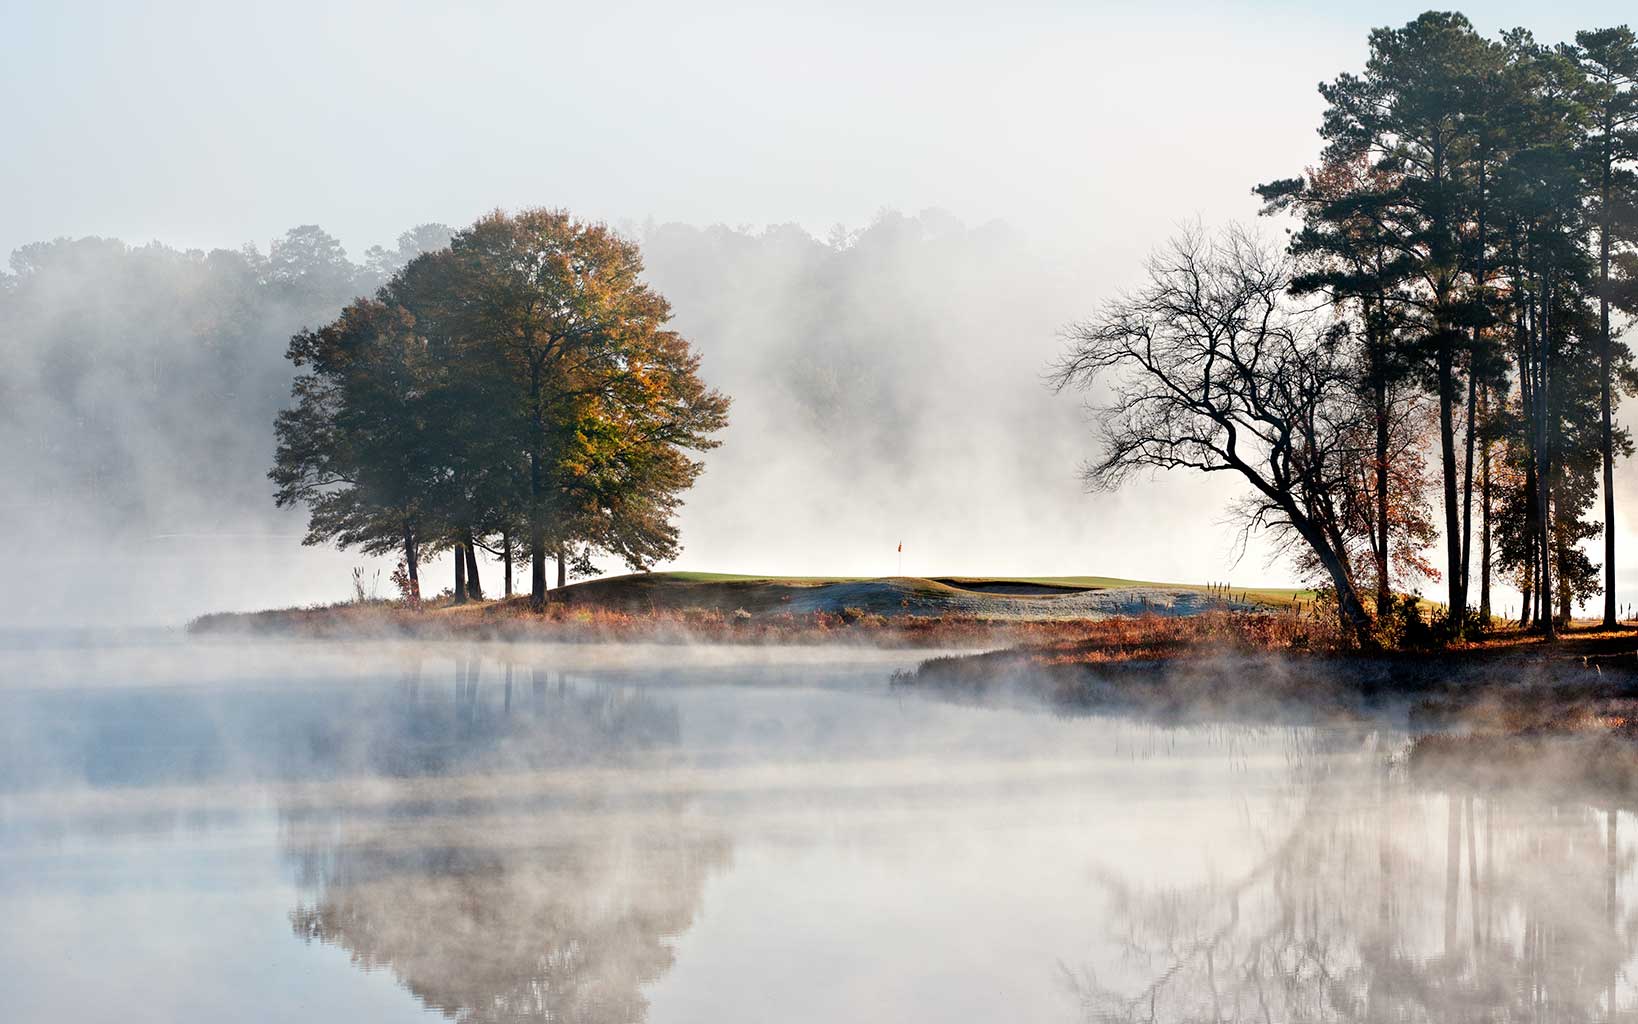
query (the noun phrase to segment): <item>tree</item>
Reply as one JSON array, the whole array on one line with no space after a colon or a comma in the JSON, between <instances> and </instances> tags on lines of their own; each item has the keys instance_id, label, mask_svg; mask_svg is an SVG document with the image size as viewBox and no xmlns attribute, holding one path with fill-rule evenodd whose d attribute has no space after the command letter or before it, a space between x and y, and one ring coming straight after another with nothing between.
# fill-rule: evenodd
<instances>
[{"instance_id":1,"label":"tree","mask_svg":"<svg viewBox=\"0 0 1638 1024\"><path fill-rule=\"evenodd\" d=\"M1341 506L1356 579L1378 579L1377 616L1387 615L1395 592L1416 592L1423 581L1439 579L1439 570L1424 554L1438 539L1437 525L1427 499L1431 491L1424 443L1434 416L1422 394L1401 385L1390 390L1384 416L1377 416L1376 369L1368 360L1369 344L1350 337L1355 350L1354 380L1373 386L1361 389L1358 405L1372 414L1347 424L1344 450L1356 453L1353 471L1344 478ZM1298 559L1308 577L1324 578L1323 567L1315 559ZM1380 424L1389 424L1385 440ZM1397 553L1390 563L1389 549Z\"/></svg>"},{"instance_id":2,"label":"tree","mask_svg":"<svg viewBox=\"0 0 1638 1024\"><path fill-rule=\"evenodd\" d=\"M341 303L360 291L358 269L349 260L341 243L316 225L303 225L289 230L284 237L271 242L266 269L268 282L273 291L288 301Z\"/></svg>"},{"instance_id":3,"label":"tree","mask_svg":"<svg viewBox=\"0 0 1638 1024\"><path fill-rule=\"evenodd\" d=\"M1365 76L1343 75L1320 90L1328 105L1322 129L1327 164L1365 160L1375 175L1355 196L1350 211L1377 226L1376 239L1394 253L1383 267L1428 368L1432 392L1437 396L1447 578L1451 594L1449 627L1459 634L1466 605L1465 538L1470 536L1471 451L1466 476L1468 523L1463 523L1462 473L1455 455L1461 355L1472 343L1472 328L1480 319L1472 298L1483 286L1485 239L1468 231L1469 216L1486 190L1482 168L1488 160L1486 123L1481 115L1485 81L1493 80L1501 59L1500 48L1480 38L1460 14L1428 12L1400 29L1373 30ZM1471 413L1477 386L1469 378L1467 404Z\"/></svg>"},{"instance_id":4,"label":"tree","mask_svg":"<svg viewBox=\"0 0 1638 1024\"><path fill-rule=\"evenodd\" d=\"M1371 622L1356 588L1344 502L1348 480L1364 454L1355 447L1350 426L1358 421L1357 385L1337 333L1326 329L1315 315L1292 307L1286 297L1292 270L1289 259L1242 230L1231 229L1213 238L1198 230L1185 232L1148 260L1145 285L1108 303L1091 319L1068 329L1069 348L1052 373L1057 388L1084 387L1111 374L1112 402L1100 414L1103 454L1084 471L1089 486L1116 487L1134 472L1148 469L1235 473L1252 486L1252 498L1241 508L1249 528L1264 525L1296 534L1323 569L1336 592L1343 625L1363 645L1371 644Z\"/></svg>"},{"instance_id":5,"label":"tree","mask_svg":"<svg viewBox=\"0 0 1638 1024\"><path fill-rule=\"evenodd\" d=\"M1629 170L1638 122L1633 35L1624 28L1580 33L1577 46L1545 47L1520 28L1486 41L1459 14L1428 12L1401 28L1372 31L1366 71L1320 86L1327 108L1321 132L1326 144L1318 171L1257 188L1270 212L1294 212L1304 220L1290 247L1302 268L1294 282L1297 292L1323 294L1364 341L1366 380L1375 372L1378 462L1384 445L1382 366L1402 366L1436 400L1451 633L1460 634L1469 600L1477 481L1482 515L1480 612L1488 615L1491 557L1498 549L1535 605L1524 615L1551 635L1586 589L1590 564L1577 545L1600 529L1587 518L1598 485L1585 471L1589 456L1603 468L1606 621L1614 623L1613 462L1630 444L1612 421L1613 402L1632 377L1629 352L1615 341L1609 309L1631 303L1633 178ZM1386 470L1379 467L1377 500L1386 495ZM1493 545L1492 521L1508 534ZM1499 443L1505 464L1491 466ZM1387 520L1378 508L1376 539Z\"/></svg>"},{"instance_id":6,"label":"tree","mask_svg":"<svg viewBox=\"0 0 1638 1024\"><path fill-rule=\"evenodd\" d=\"M293 338L289 358L312 369L295 383L296 406L278 419L277 501L310 506L309 544L331 539L374 551L401 542L413 581L420 549L453 551L456 602L483 597L476 551L497 534L511 592L511 556L523 534L532 564L532 601L544 605L546 557L559 560L560 584L571 552L579 565L601 549L640 569L676 553L677 534L671 518L702 467L685 453L715 447L711 434L725 426L728 400L698 379L699 360L686 340L666 327L670 306L641 282L638 247L598 225L584 225L557 211L526 211L514 217L496 213L453 237L449 248L416 256L383 286L377 299L355 301L334 324Z\"/></svg>"},{"instance_id":7,"label":"tree","mask_svg":"<svg viewBox=\"0 0 1638 1024\"><path fill-rule=\"evenodd\" d=\"M1582 371L1587 330L1585 307L1589 273L1582 202L1586 189L1576 145L1585 127L1584 110L1577 100L1579 71L1566 52L1540 46L1519 29L1505 36L1511 70L1523 82L1512 150L1497 179L1498 207L1502 218L1500 257L1509 288L1498 318L1513 332L1524 442L1524 481L1531 493L1525 505L1533 519L1534 543L1527 560L1533 567L1534 620L1552 638L1565 610L1553 611L1554 573L1566 554L1564 523L1555 525L1555 517L1577 518L1584 505L1560 490L1576 453L1565 446L1587 398L1588 375Z\"/></svg>"},{"instance_id":8,"label":"tree","mask_svg":"<svg viewBox=\"0 0 1638 1024\"><path fill-rule=\"evenodd\" d=\"M546 559L585 539L607 547L638 565L676 550L669 517L699 470L683 453L715 447L710 435L726 424L727 399L698 381L698 363L686 341L664 327L671 314L667 301L642 283L640 250L602 225L581 223L561 211L529 210L513 215L494 213L453 237L448 254L417 260L408 273L432 275L435 283L408 299L434 325L454 377L481 392L490 403L484 443L516 453L524 469L523 506L531 564L531 600L538 608L546 601Z\"/></svg>"},{"instance_id":9,"label":"tree","mask_svg":"<svg viewBox=\"0 0 1638 1024\"><path fill-rule=\"evenodd\" d=\"M1385 614L1393 602L1394 438L1402 426L1396 407L1404 405L1403 387L1410 372L1408 347L1402 335L1392 267L1396 254L1374 217L1375 205L1372 197L1392 187L1392 175L1360 157L1327 164L1303 177L1258 186L1254 191L1265 201L1264 214L1299 213L1305 221L1289 247L1300 268L1292 283L1293 295L1325 294L1339 317L1353 316L1360 347L1362 397L1370 404L1373 440L1368 479L1356 481L1369 490L1370 500L1357 506L1355 515L1368 525L1377 591L1377 614ZM1416 560L1420 576L1419 546L1402 550L1404 558ZM1415 479L1420 482L1422 461L1416 452ZM1400 459L1413 451L1400 443ZM1418 528L1414 543L1426 542Z\"/></svg>"},{"instance_id":10,"label":"tree","mask_svg":"<svg viewBox=\"0 0 1638 1024\"><path fill-rule=\"evenodd\" d=\"M401 547L411 584L419 588L418 556L429 518L426 500L438 476L438 451L426 418L427 347L407 310L375 300L356 300L333 323L316 331L305 330L292 337L287 356L297 368L308 368L293 383L294 406L277 415L275 467L268 474L277 486L275 501L281 507L304 503L310 511L306 545L332 541L378 554Z\"/></svg>"},{"instance_id":11,"label":"tree","mask_svg":"<svg viewBox=\"0 0 1638 1024\"><path fill-rule=\"evenodd\" d=\"M364 256L364 268L366 273L381 283L389 281L418 256L447 248L453 233L452 229L440 223L423 223L400 234L396 240L395 247L391 249L380 246L373 246L366 250Z\"/></svg>"},{"instance_id":12,"label":"tree","mask_svg":"<svg viewBox=\"0 0 1638 1024\"><path fill-rule=\"evenodd\" d=\"M1612 300L1612 261L1618 233L1630 242L1638 240L1638 181L1628 165L1638 158L1638 37L1626 26L1576 33L1576 54L1583 77L1581 100L1590 113L1585 149L1592 166L1593 202L1592 218L1598 230L1598 256L1599 346L1604 557L1604 627L1617 625L1616 607L1613 468L1616 445L1612 423L1613 389L1618 358L1610 320Z\"/></svg>"}]
</instances>

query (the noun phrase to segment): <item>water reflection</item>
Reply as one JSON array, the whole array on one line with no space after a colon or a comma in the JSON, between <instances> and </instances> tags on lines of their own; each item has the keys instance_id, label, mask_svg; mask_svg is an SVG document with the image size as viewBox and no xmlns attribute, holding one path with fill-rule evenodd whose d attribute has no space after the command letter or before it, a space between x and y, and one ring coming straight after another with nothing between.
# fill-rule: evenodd
<instances>
[{"instance_id":1,"label":"water reflection","mask_svg":"<svg viewBox=\"0 0 1638 1024\"><path fill-rule=\"evenodd\" d=\"M636 686L570 684L567 674L505 660L495 663L469 655L431 665L417 657L404 668L397 692L359 714L332 719L319 740L324 760L344 772L393 775L447 775L474 771L527 770L593 763L659 747L674 747L680 735L676 705ZM450 672L441 680L433 677L434 667Z\"/></svg>"},{"instance_id":2,"label":"water reflection","mask_svg":"<svg viewBox=\"0 0 1638 1024\"><path fill-rule=\"evenodd\" d=\"M1098 1021L1291 1020L1386 1021L1567 1021L1628 1019L1637 1003L1626 969L1634 960L1638 920L1628 894L1633 864L1631 816L1615 807L1540 795L1529 787L1478 788L1438 771L1409 772L1403 758L1372 750L1345 764L1296 764L1293 825L1255 838L1264 853L1248 872L1187 886L1141 886L1114 874L1103 877L1116 956L1066 972L1086 1019Z\"/></svg>"},{"instance_id":3,"label":"water reflection","mask_svg":"<svg viewBox=\"0 0 1638 1024\"><path fill-rule=\"evenodd\" d=\"M393 781L376 778L354 799L283 807L285 848L305 897L289 916L297 937L343 948L363 970L387 970L422 1003L452 1019L474 1022L527 1021L628 1022L643 1020L648 1006L641 990L673 965L672 941L692 925L708 874L729 862L729 843L721 833L689 823L685 791L629 807L615 775L563 794L546 779L490 775L479 788L438 785L462 769L545 770L597 760L608 763L679 739L675 703L625 687L583 687L532 668L526 698L510 662L494 667L497 678L486 685L481 660L466 657L457 663L448 700L427 692L430 681L419 661L407 669L396 699L371 719L368 763ZM627 805L627 813L607 814L611 804Z\"/></svg>"},{"instance_id":4,"label":"water reflection","mask_svg":"<svg viewBox=\"0 0 1638 1024\"><path fill-rule=\"evenodd\" d=\"M275 671L259 651L240 677L166 655L115 684L0 686L0 900L14 926L0 930L5 1019L419 1019L430 1012L463 1021L1054 1019L1185 1021L1638 1019L1635 780L1615 741L1412 739L1403 712L1259 727L1244 707L1067 715L1028 705L950 704L886 685L893 665L804 652L788 667L766 652L428 648L303 650ZM90 991L71 974L90 961L110 980Z\"/></svg>"},{"instance_id":5,"label":"water reflection","mask_svg":"<svg viewBox=\"0 0 1638 1024\"><path fill-rule=\"evenodd\" d=\"M317 894L291 911L291 926L298 937L342 947L364 970L386 969L427 1006L461 1021L551 1021L630 1022L644 1019L647 1005L640 989L673 966L672 940L691 927L708 874L728 862L728 844L722 837L696 834L662 819L513 848L496 848L460 824L422 825L408 844L394 827L346 826L333 843L311 845L292 852L301 865L301 881Z\"/></svg>"}]
</instances>

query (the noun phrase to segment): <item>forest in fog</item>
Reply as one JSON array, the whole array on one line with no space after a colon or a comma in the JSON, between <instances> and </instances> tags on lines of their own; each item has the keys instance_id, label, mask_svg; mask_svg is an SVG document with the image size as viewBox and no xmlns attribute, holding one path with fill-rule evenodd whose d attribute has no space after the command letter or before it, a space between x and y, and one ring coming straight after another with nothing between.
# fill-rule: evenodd
<instances>
[{"instance_id":1,"label":"forest in fog","mask_svg":"<svg viewBox=\"0 0 1638 1024\"><path fill-rule=\"evenodd\" d=\"M1554 43L1517 28L1485 36L1460 14L1432 12L1369 35L1363 69L1321 83L1320 145L1309 167L1277 166L1246 197L1273 222L1220 235L1199 225L1150 260L1146 285L1124 290L1134 272L1089 279L1085 257L995 224L972 228L938 212L881 214L859 231L644 224L614 230L671 314L664 326L698 352L700 381L736 403L728 430L702 446L704 476L674 486L648 543L599 546L633 568L676 563L678 537L703 569L886 572L909 531L916 571L1085 571L1201 581L1239 566L1243 550L1335 595L1357 632L1403 593L1444 591L1446 633L1489 622L1501 587L1521 594L1518 622L1550 631L1599 597L1606 625L1618 618L1617 498L1631 441L1619 407L1638 379L1623 333L1638 302L1638 45L1627 28L1585 30ZM11 440L0 460L12 486L0 524L39 541L23 555L37 581L60 551L78 552L80 570L127 584L208 544L233 548L240 538L298 539L303 522L268 506L273 422L292 402L288 339L310 336L459 234L427 223L355 257L319 226L298 226L266 246L203 252L90 238L23 245L0 282L8 375L0 413ZM1172 490L1076 502L1074 468L1088 457L1092 484L1173 468L1206 469ZM1078 402L1050 398L1051 381L1104 408L1100 434L1085 432ZM315 496L311 481L281 464L281 504ZM1132 248L1132 239L1096 239L1103 265ZM1252 437L1254 472L1220 438ZM332 530L306 536L355 548L362 534ZM1182 530L1189 539L1156 552L1152 538ZM1168 332L1173 344L1158 360L1142 348ZM1191 336L1188 320L1230 325ZM1290 408L1267 405L1268 380ZM1178 388L1202 397L1166 405Z\"/></svg>"},{"instance_id":2,"label":"forest in fog","mask_svg":"<svg viewBox=\"0 0 1638 1024\"><path fill-rule=\"evenodd\" d=\"M626 229L641 241L646 279L672 303L676 327L701 352L705 380L736 398L733 421L684 510L684 549L705 549L744 568L780 563L788 552L745 542L829 534L839 551L873 543L887 552L917 511L936 505L945 557L969 557L981 546L1003 560L1026 523L1047 515L1073 536L1081 516L1074 507L1035 508L1041 479L1073 499L1073 466L1085 447L1076 404L1046 402L1040 372L1057 345L1055 331L1074 308L1072 274L1003 225L969 227L931 210L915 216L885 212L865 228L820 239L795 225L761 229L654 224ZM0 281L0 338L11 371L0 385L0 417L11 443L0 451L0 471L15 483L0 506L0 527L45 542L23 553L39 594L52 591L65 606L194 583L215 588L215 604L234 603L220 567L197 563L267 546L293 548L305 530L301 513L272 507L273 418L289 404L294 369L284 356L292 333L329 323L349 300L372 292L417 254L445 245L452 229L431 223L409 229L390 247L370 247L354 257L319 226L295 227L268 246L204 252L100 238L63 239L20 247ZM352 555L327 561L332 577L313 597L345 593ZM77 565L80 576L63 583L64 565ZM211 608L202 596L188 610Z\"/></svg>"}]
</instances>

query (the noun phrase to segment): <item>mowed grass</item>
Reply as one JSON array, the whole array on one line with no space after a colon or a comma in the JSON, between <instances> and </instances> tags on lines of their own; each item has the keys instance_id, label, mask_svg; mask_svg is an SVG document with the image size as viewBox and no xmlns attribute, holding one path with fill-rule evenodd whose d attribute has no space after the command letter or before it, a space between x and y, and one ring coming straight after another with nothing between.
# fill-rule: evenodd
<instances>
[{"instance_id":1,"label":"mowed grass","mask_svg":"<svg viewBox=\"0 0 1638 1024\"><path fill-rule=\"evenodd\" d=\"M1094 576L1066 576L1059 577L1020 578L1016 581L1041 585L1068 586L1107 589L1139 587L1186 590L1205 593L1210 587L1203 584L1156 582ZM1226 593L1236 600L1243 599L1250 602L1282 607L1298 601L1310 602L1317 598L1316 592L1311 589L1294 588L1246 587L1230 585Z\"/></svg>"},{"instance_id":2,"label":"mowed grass","mask_svg":"<svg viewBox=\"0 0 1638 1024\"><path fill-rule=\"evenodd\" d=\"M839 583L867 581L870 577L838 577L762 576L750 574L741 574L683 571L663 571L659 572L632 574L607 578L607 581L647 579L658 582L669 581L684 583L731 583L818 586Z\"/></svg>"},{"instance_id":3,"label":"mowed grass","mask_svg":"<svg viewBox=\"0 0 1638 1024\"><path fill-rule=\"evenodd\" d=\"M663 571L654 573L625 575L592 582L608 585L622 584L651 587L673 584L715 584L747 589L762 586L785 587L815 587L839 584L895 580L920 589L935 590L946 586L1015 584L1072 589L1110 590L1132 588L1149 588L1206 592L1212 589L1206 584L1156 582L1104 576L994 577L952 576L913 577L909 576L870 577L852 576L783 576L683 571ZM1279 607L1315 600L1317 594L1311 589L1230 586L1226 594L1233 600Z\"/></svg>"}]
</instances>

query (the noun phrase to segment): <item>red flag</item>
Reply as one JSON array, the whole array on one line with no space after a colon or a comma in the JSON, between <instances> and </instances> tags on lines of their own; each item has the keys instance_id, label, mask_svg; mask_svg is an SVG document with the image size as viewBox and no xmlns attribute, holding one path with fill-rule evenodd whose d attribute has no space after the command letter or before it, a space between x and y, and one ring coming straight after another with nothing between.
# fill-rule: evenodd
<instances>
[{"instance_id":1,"label":"red flag","mask_svg":"<svg viewBox=\"0 0 1638 1024\"><path fill-rule=\"evenodd\" d=\"M900 541L897 549L899 553L902 553L902 546L903 548L902 541Z\"/></svg>"}]
</instances>

